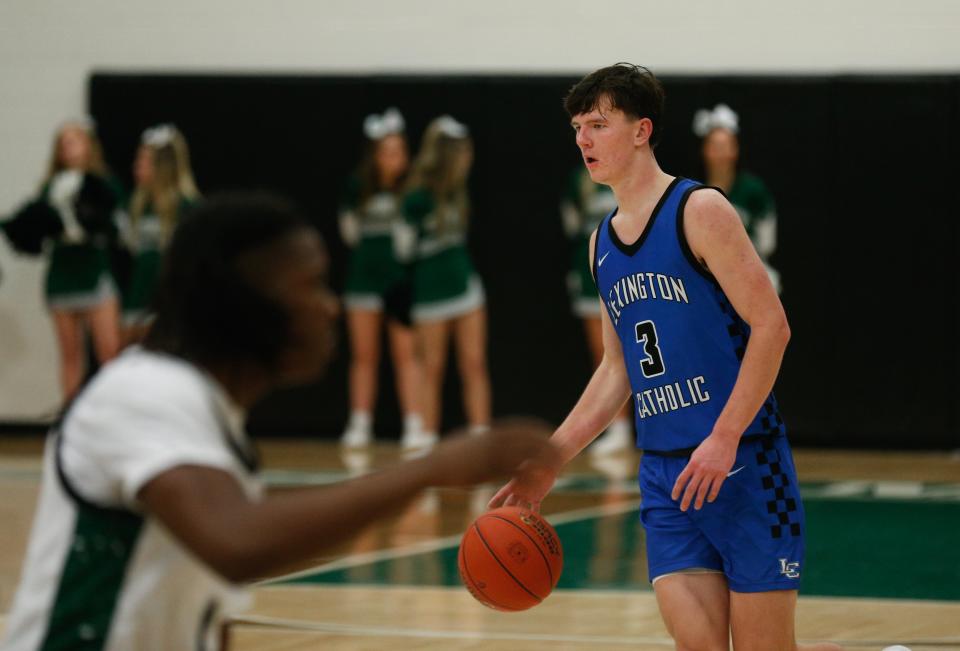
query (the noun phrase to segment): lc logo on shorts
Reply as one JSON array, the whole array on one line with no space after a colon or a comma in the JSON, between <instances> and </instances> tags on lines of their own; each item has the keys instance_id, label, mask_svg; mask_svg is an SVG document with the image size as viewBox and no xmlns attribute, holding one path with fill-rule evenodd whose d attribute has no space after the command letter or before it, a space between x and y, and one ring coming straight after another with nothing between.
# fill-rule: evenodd
<instances>
[{"instance_id":1,"label":"lc logo on shorts","mask_svg":"<svg viewBox=\"0 0 960 651\"><path fill-rule=\"evenodd\" d=\"M788 563L787 559L783 558L779 559L780 567L780 574L781 574L789 578L800 578L799 566L799 562L792 562Z\"/></svg>"}]
</instances>

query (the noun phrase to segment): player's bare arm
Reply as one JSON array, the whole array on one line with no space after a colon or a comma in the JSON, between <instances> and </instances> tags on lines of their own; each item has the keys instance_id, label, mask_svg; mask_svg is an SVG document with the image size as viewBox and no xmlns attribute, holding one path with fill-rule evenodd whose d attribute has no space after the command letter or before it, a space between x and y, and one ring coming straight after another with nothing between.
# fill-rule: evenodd
<instances>
[{"instance_id":1,"label":"player's bare arm","mask_svg":"<svg viewBox=\"0 0 960 651\"><path fill-rule=\"evenodd\" d=\"M528 505L535 510L553 485L560 470L602 432L618 413L630 395L631 390L619 339L611 323L605 309L601 309L602 328L604 351L602 360L575 406L551 438L559 450L559 463L552 467L545 466L533 469L521 479L513 480L501 489L489 502L489 507L494 508L505 505ZM589 246L589 259L593 260L597 232L593 232Z\"/></svg>"},{"instance_id":2,"label":"player's bare arm","mask_svg":"<svg viewBox=\"0 0 960 651\"><path fill-rule=\"evenodd\" d=\"M706 189L691 194L684 215L684 233L694 254L719 283L739 315L751 327L751 334L734 388L710 435L694 452L686 469L678 478L673 490L673 499L682 497L681 509L686 510L692 501L698 510L705 500L713 502L732 466L740 438L773 388L790 334L784 310L764 268L735 210L719 192Z\"/></svg>"},{"instance_id":3,"label":"player's bare arm","mask_svg":"<svg viewBox=\"0 0 960 651\"><path fill-rule=\"evenodd\" d=\"M157 476L143 487L137 496L149 512L156 516L184 545L218 573L231 581L240 582L269 576L330 551L374 521L395 513L427 486L467 485L512 474L524 460L536 460L538 465L555 465L556 452L546 439L535 433L513 429L484 435L454 439L437 447L432 454L355 480L328 487L278 492L261 501L250 500L234 477L221 469L199 466L178 466Z\"/></svg>"}]
</instances>

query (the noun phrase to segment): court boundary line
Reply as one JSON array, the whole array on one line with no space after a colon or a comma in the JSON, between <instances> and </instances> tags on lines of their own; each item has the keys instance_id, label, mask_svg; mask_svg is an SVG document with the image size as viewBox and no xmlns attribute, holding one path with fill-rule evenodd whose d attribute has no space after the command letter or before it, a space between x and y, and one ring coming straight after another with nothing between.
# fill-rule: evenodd
<instances>
[{"instance_id":1,"label":"court boundary line","mask_svg":"<svg viewBox=\"0 0 960 651\"><path fill-rule=\"evenodd\" d=\"M393 590L402 591L447 591L459 593L464 589L462 585L389 584L388 584L359 582L361 583L327 583L323 584L303 583L256 585L257 591L274 590L315 590L319 588L337 590L366 589L374 588L379 591ZM913 606L920 605L960 607L960 600L893 598L866 596L808 594L801 592L799 596L800 601L814 602L818 601L837 602L857 602L862 604L871 603L884 606L905 605ZM557 587L550 594L574 594L585 597L594 598L628 595L646 595L653 596L653 590L638 590L634 588L615 589L595 588L565 588Z\"/></svg>"},{"instance_id":2,"label":"court boundary line","mask_svg":"<svg viewBox=\"0 0 960 651\"><path fill-rule=\"evenodd\" d=\"M380 550L347 556L325 564L257 582L253 586L270 586L308 576L320 575L386 560L390 560L447 549L459 545L463 534L457 535L434 539L386 550ZM631 499L618 504L589 507L556 513L546 516L551 524L556 525L614 515L619 515L639 508L641 500Z\"/></svg>"},{"instance_id":3,"label":"court boundary line","mask_svg":"<svg viewBox=\"0 0 960 651\"><path fill-rule=\"evenodd\" d=\"M577 643L601 643L612 645L633 646L639 644L673 646L672 639L661 637L649 637L564 635L541 633L506 632L486 631L452 631L448 630L341 624L330 622L314 622L262 616L239 616L230 620L230 625L252 626L276 630L309 631L368 637L393 637L472 640L479 641L489 640L538 642Z\"/></svg>"},{"instance_id":4,"label":"court boundary line","mask_svg":"<svg viewBox=\"0 0 960 651\"><path fill-rule=\"evenodd\" d=\"M635 646L640 644L673 647L675 642L669 637L656 636L625 636L569 635L496 631L452 631L448 630L343 624L331 622L313 622L255 615L234 617L230 621L230 626L249 626L277 632L285 631L326 633L361 637L393 637L482 641L509 641L602 644L610 646ZM830 642L844 646L862 647L867 646L875 647L891 644L890 640L868 639L859 640L797 640L801 644L810 644L820 642ZM900 644L916 646L946 646L960 643L960 638L946 638L937 638L901 640Z\"/></svg>"}]
</instances>

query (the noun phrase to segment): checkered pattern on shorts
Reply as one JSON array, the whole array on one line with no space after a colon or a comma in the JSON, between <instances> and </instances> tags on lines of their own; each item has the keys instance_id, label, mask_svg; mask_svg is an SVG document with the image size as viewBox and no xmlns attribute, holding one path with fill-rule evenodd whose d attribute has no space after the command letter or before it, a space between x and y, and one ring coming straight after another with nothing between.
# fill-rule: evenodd
<instances>
[{"instance_id":1,"label":"checkered pattern on shorts","mask_svg":"<svg viewBox=\"0 0 960 651\"><path fill-rule=\"evenodd\" d=\"M767 496L774 498L766 501L767 511L771 516L770 532L773 539L801 535L801 526L799 522L797 500L795 490L781 465L782 461L772 439L762 439L762 451L758 452L756 459L758 464L765 467L761 476L763 489L767 492Z\"/></svg>"}]
</instances>

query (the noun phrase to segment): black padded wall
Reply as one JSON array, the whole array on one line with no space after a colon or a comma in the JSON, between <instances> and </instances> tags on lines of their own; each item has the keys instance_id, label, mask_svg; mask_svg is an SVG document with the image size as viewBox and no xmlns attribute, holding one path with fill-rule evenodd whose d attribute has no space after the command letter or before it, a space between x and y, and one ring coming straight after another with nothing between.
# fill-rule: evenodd
<instances>
[{"instance_id":1,"label":"black padded wall","mask_svg":"<svg viewBox=\"0 0 960 651\"><path fill-rule=\"evenodd\" d=\"M666 77L667 103L666 132L657 154L667 172L699 178L699 141L689 130L694 110L724 101L741 113L741 165L764 178L777 199L781 235L774 263L783 275L783 299L794 334L776 390L795 443L855 447L960 447L958 393L960 307L956 260L960 245L953 191L960 134L960 76L900 77ZM569 312L564 282L567 251L557 207L564 180L580 159L560 101L574 77L392 77L125 75L105 73L92 76L89 99L111 166L126 182L140 130L157 122L174 121L189 138L198 183L205 193L234 188L264 188L295 199L323 230L333 254L335 284L341 283L346 256L335 229L339 191L360 156L362 117L393 105L405 113L414 150L428 120L446 112L469 124L476 142L470 248L487 287L490 322L490 360L496 415L531 414L558 423L574 403L591 370L579 324ZM314 385L274 395L253 411L250 428L256 433L337 436L347 415L346 343L326 377ZM384 360L377 427L388 436L400 427L388 361ZM444 421L449 428L463 422L452 358Z\"/></svg>"}]
</instances>

